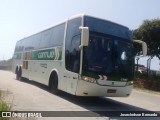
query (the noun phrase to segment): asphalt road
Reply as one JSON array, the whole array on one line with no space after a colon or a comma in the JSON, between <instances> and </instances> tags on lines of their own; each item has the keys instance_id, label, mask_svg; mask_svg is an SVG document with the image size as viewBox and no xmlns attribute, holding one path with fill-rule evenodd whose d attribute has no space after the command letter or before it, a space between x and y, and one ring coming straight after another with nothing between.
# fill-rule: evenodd
<instances>
[{"instance_id":1,"label":"asphalt road","mask_svg":"<svg viewBox=\"0 0 160 120\"><path fill-rule=\"evenodd\" d=\"M0 70L0 90L4 91L5 92L6 100L7 102L12 104L12 110L22 111L88 111L94 114L93 117L67 117L63 116L64 113L62 112L62 117L54 117L54 119L74 119L81 120L79 119L99 120L103 119L108 120L108 119L117 120L124 120L128 119L137 120L145 119L152 120L152 119L156 120L160 119L160 118L156 117L111 117L107 116L103 117L104 113L98 111L106 111L110 112L112 111L113 113L117 111L134 111L130 113L133 113L137 111L145 111L149 112L154 111L160 111L160 95L156 94L147 93L134 90L133 91L131 95L131 96L123 98L115 98L93 97L79 97L68 94L64 92L60 92L58 96L53 94L49 92L48 87L37 83L32 81L20 81L15 79L15 74L12 73L12 72ZM44 119L44 120L48 119L52 120L53 118L37 118L40 119ZM68 113L71 114L72 116L72 113Z\"/></svg>"}]
</instances>

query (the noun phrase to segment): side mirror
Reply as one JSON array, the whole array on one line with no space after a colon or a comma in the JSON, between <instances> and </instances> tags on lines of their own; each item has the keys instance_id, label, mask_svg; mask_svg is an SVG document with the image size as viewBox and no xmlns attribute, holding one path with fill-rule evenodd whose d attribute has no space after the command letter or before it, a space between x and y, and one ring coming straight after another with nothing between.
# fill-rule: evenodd
<instances>
[{"instance_id":1,"label":"side mirror","mask_svg":"<svg viewBox=\"0 0 160 120\"><path fill-rule=\"evenodd\" d=\"M144 42L142 42L142 46L143 56L146 56L147 54L147 44Z\"/></svg>"},{"instance_id":2,"label":"side mirror","mask_svg":"<svg viewBox=\"0 0 160 120\"><path fill-rule=\"evenodd\" d=\"M134 42L136 42L140 44L142 44L142 48L143 56L146 56L147 54L147 45L144 41L138 40L134 40Z\"/></svg>"},{"instance_id":3,"label":"side mirror","mask_svg":"<svg viewBox=\"0 0 160 120\"><path fill-rule=\"evenodd\" d=\"M81 43L80 48L83 46L88 46L89 40L89 28L87 27L79 27L79 28L81 31Z\"/></svg>"}]
</instances>

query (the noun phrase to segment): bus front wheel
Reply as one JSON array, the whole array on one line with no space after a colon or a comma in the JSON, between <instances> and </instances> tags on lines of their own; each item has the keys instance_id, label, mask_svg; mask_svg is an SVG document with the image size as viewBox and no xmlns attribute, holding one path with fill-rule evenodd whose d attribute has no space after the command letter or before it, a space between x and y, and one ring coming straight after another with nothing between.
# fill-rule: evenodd
<instances>
[{"instance_id":1,"label":"bus front wheel","mask_svg":"<svg viewBox=\"0 0 160 120\"><path fill-rule=\"evenodd\" d=\"M58 78L57 74L53 74L51 78L50 87L50 91L54 94L58 94L59 90L58 89Z\"/></svg>"}]
</instances>

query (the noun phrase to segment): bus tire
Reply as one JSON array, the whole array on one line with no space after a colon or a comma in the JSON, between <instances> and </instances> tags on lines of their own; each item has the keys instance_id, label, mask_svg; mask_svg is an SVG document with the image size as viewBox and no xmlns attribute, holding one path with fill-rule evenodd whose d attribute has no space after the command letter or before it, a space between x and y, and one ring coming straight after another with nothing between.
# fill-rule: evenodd
<instances>
[{"instance_id":1,"label":"bus tire","mask_svg":"<svg viewBox=\"0 0 160 120\"><path fill-rule=\"evenodd\" d=\"M53 73L51 76L51 77L50 81L51 79L50 84L50 91L54 94L58 94L59 90L58 89L58 77L56 73Z\"/></svg>"}]
</instances>

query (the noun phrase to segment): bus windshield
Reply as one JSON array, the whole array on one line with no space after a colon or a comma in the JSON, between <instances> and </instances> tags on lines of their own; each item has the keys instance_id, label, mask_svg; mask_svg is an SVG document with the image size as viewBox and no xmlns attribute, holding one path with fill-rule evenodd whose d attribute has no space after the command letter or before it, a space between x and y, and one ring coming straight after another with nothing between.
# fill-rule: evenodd
<instances>
[{"instance_id":1,"label":"bus windshield","mask_svg":"<svg viewBox=\"0 0 160 120\"><path fill-rule=\"evenodd\" d=\"M105 37L101 36L90 35L89 41L89 45L86 47L84 47L83 67L83 71L91 72L96 74L103 75L117 75L125 78L133 75L133 51L132 53L133 48L131 43L126 41L124 41L119 38L114 37L106 36Z\"/></svg>"}]
</instances>

